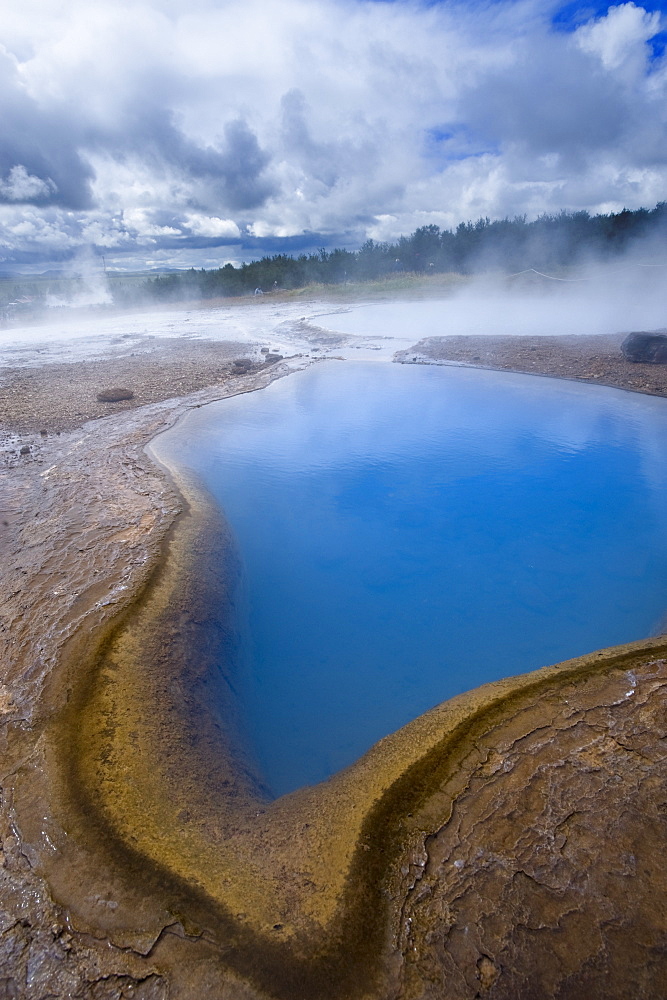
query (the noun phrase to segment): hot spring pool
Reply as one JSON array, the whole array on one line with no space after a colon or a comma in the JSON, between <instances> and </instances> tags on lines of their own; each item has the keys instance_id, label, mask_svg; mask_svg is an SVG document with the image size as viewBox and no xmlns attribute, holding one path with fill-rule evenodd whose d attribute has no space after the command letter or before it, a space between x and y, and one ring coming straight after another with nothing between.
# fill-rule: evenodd
<instances>
[{"instance_id":1,"label":"hot spring pool","mask_svg":"<svg viewBox=\"0 0 667 1000\"><path fill-rule=\"evenodd\" d=\"M159 453L195 476L215 498L230 524L244 568L242 632L246 649L237 668L249 735L268 783L277 795L324 778L353 761L373 743L446 698L489 681L661 631L667 602L667 403L661 399L531 376L452 368L328 362L279 380L268 388L194 410L160 440Z\"/></svg>"}]
</instances>

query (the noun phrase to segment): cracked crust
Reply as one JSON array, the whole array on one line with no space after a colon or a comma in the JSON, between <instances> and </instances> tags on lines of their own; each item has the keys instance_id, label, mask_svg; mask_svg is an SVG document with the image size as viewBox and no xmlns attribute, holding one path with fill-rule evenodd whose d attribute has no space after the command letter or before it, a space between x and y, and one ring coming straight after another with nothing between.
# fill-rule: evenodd
<instances>
[{"instance_id":1,"label":"cracked crust","mask_svg":"<svg viewBox=\"0 0 667 1000\"><path fill-rule=\"evenodd\" d=\"M0 818L5 863L0 874L0 995L17 998L200 997L242 1000L344 997L529 999L533 997L654 998L666 980L664 878L660 868L665 846L665 642L660 640L592 655L557 668L497 683L447 703L377 744L363 759L325 785L249 811L255 792L239 795L240 811L222 818L229 863L218 875L234 882L235 912L224 912L229 886L202 867L197 887L188 881L212 840L172 840L169 858L127 841L145 829L138 808L148 816L179 798L151 772L142 798L111 822L82 810L59 780L63 763L96 753L94 713L75 729L69 711L94 662L105 632L149 578L169 527L185 504L143 452L143 444L174 418L183 404L168 402L128 413L37 443L24 465L14 466L5 496L3 678L0 694L3 795ZM251 376L237 379L225 392L246 391L259 383ZM107 773L123 789L116 763ZM158 833L168 845L172 831L166 827ZM118 837L118 817L127 825Z\"/></svg>"},{"instance_id":2,"label":"cracked crust","mask_svg":"<svg viewBox=\"0 0 667 1000\"><path fill-rule=\"evenodd\" d=\"M656 997L665 978L666 877L662 858L665 846L667 731L667 665L662 658L630 670L564 687L552 704L550 725L544 725L544 707L533 705L491 730L476 749L465 778L448 783L440 793L450 804L449 820L425 839L423 863L404 899L400 947L407 960L402 970L400 995L414 1000L446 996L455 1000L479 995L500 1000L518 997Z\"/></svg>"}]
</instances>

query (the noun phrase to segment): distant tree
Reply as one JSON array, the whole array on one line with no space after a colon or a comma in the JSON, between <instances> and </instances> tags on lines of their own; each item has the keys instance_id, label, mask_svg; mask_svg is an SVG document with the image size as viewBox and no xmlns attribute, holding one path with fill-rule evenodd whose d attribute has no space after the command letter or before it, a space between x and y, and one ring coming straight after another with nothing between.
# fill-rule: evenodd
<instances>
[{"instance_id":1,"label":"distant tree","mask_svg":"<svg viewBox=\"0 0 667 1000\"><path fill-rule=\"evenodd\" d=\"M660 202L651 210L641 209L591 217L586 211L543 214L529 224L524 216L494 220L485 217L460 223L455 230L442 230L435 224L421 226L410 236L402 236L394 243L366 240L356 252L340 249L300 255L296 258L286 254L277 254L234 267L231 262L216 270L179 272L148 279L138 291L117 286L113 293L118 301L138 296L167 301L196 297L233 296L251 294L257 288L264 290L297 288L312 283L334 284L354 279L364 281L377 280L398 271L435 273L453 271L465 274L490 268L500 268L509 272L533 267L540 270L567 266L592 257L604 260L621 253L638 240L649 237L667 247L667 202Z\"/></svg>"},{"instance_id":2,"label":"distant tree","mask_svg":"<svg viewBox=\"0 0 667 1000\"><path fill-rule=\"evenodd\" d=\"M362 245L356 255L356 277L362 280L376 280L390 272L392 255L388 244L376 242L372 239L368 239ZM393 257L397 255L394 251Z\"/></svg>"}]
</instances>

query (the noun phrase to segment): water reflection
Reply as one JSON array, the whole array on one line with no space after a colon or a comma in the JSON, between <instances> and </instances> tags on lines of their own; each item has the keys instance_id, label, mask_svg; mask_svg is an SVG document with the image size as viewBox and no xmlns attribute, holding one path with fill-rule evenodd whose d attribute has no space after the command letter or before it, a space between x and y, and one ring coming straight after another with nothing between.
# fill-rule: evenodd
<instances>
[{"instance_id":1,"label":"water reflection","mask_svg":"<svg viewBox=\"0 0 667 1000\"><path fill-rule=\"evenodd\" d=\"M667 470L667 408L662 400L539 378L469 370L331 362L279 381L266 390L193 411L161 444L174 459L197 474L221 504L237 538L246 570L248 659L241 681L251 733L269 782L277 794L323 778L352 761L378 739L445 698L487 681L651 633L667 608L667 531L664 501Z\"/></svg>"}]
</instances>

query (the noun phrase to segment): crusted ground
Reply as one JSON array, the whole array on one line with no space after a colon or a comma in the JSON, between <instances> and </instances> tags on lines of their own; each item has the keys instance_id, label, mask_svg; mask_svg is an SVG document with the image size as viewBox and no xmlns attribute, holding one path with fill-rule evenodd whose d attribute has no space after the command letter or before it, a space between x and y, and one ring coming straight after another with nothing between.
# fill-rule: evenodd
<instances>
[{"instance_id":1,"label":"crusted ground","mask_svg":"<svg viewBox=\"0 0 667 1000\"><path fill-rule=\"evenodd\" d=\"M625 334L582 336L450 336L426 338L398 355L396 359L406 363L455 362L480 367L547 375L612 386L659 395L667 395L667 365L628 362L621 353L620 346Z\"/></svg>"},{"instance_id":2,"label":"crusted ground","mask_svg":"<svg viewBox=\"0 0 667 1000\"><path fill-rule=\"evenodd\" d=\"M56 432L74 429L89 420L115 414L144 405L183 396L226 381L234 372L234 360L250 359L259 367L265 363L258 344L137 336L131 342L132 351L116 347L120 355L32 367L24 365L4 368L0 374L0 423L5 431L12 431L23 436L22 443L30 444L31 436L41 431ZM126 388L134 394L130 400L108 403L97 400L98 393L115 387Z\"/></svg>"},{"instance_id":3,"label":"crusted ground","mask_svg":"<svg viewBox=\"0 0 667 1000\"><path fill-rule=\"evenodd\" d=\"M662 860L667 834L667 665L661 660L613 676L565 686L545 703L529 705L491 730L472 752L462 773L442 788L443 804L450 802L448 820L426 839L423 872L405 898L401 952L406 956L400 996L460 1000L481 996L494 1000L537 997L580 998L650 998L661 995L667 971L664 930L667 925L667 877Z\"/></svg>"},{"instance_id":4,"label":"crusted ground","mask_svg":"<svg viewBox=\"0 0 667 1000\"><path fill-rule=\"evenodd\" d=\"M146 442L182 412L184 403L168 400L199 388L197 402L260 385L274 376L264 369L241 376L229 374L229 360L242 353L233 344L221 370L201 357L204 372L173 386L178 373L170 352L150 354L156 397L138 397L101 420L86 424L81 392L97 417L92 389L123 383L122 359L108 359L107 368L44 366L28 408L23 397L30 384L16 381L6 403L0 546L3 585L0 708L2 869L0 873L0 999L209 997L233 1000L360 995L375 998L529 1000L540 997L652 1000L664 992L667 970L664 857L667 837L667 785L664 702L667 680L663 654L650 650L601 674L591 658L592 676L554 683L526 700L510 696L471 730L456 713L455 737L429 770L413 767L385 814L380 807L387 789L379 778L408 752L390 741L358 768L358 787L374 803L356 856L353 883L370 882L368 929L380 913L383 923L380 970L369 986L362 967L347 969L343 994L332 971L324 988L232 971L234 940L165 907L146 876L117 869L101 842L99 857L65 828L53 798L50 729L66 703L71 685L62 654L75 647L67 669L85 667L86 642L76 646L77 637L97 635L146 580L182 502L142 450ZM451 337L442 357L476 364L565 375L586 356L586 344L552 344L521 342L519 354L501 337L503 354L483 359L469 337L459 348L470 357L454 357ZM600 349L583 376L602 374L607 383L662 393L657 383L629 385L613 374ZM662 378L662 369L616 361L625 378ZM285 882L313 891L311 873L284 869ZM433 731L433 721L411 730L412 759L419 758L419 741ZM355 780L344 778L346 802L354 804ZM281 848L289 858L290 842L283 831ZM204 393L200 389L224 378L224 384ZM328 829L345 826L335 815ZM20 374L5 373L5 387ZM81 906L64 905L69 893Z\"/></svg>"}]
</instances>

